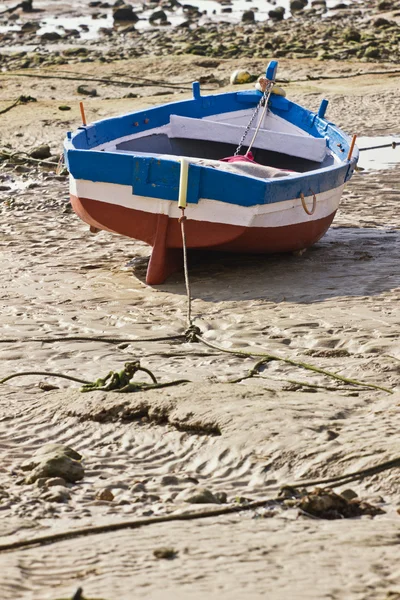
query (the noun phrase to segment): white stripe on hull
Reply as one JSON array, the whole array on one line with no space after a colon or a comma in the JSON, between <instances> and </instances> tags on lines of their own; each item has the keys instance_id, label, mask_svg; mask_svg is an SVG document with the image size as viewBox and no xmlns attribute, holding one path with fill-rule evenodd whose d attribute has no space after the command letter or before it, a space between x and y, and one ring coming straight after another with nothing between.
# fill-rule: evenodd
<instances>
[{"instance_id":1,"label":"white stripe on hull","mask_svg":"<svg viewBox=\"0 0 400 600\"><path fill-rule=\"evenodd\" d=\"M194 220L250 227L280 227L317 220L329 216L337 210L344 186L343 185L317 195L317 202L315 211L313 215L307 215L299 198L268 204L246 207L205 198L200 198L198 204L189 204L187 210L187 217ZM157 214L165 214L172 218L178 218L182 215L177 202L142 196L132 194L132 187L127 185L114 184L75 179L70 177L70 193L79 198L84 198L121 206L132 209ZM310 211L313 203L313 197L308 195L305 200L307 206Z\"/></svg>"}]
</instances>

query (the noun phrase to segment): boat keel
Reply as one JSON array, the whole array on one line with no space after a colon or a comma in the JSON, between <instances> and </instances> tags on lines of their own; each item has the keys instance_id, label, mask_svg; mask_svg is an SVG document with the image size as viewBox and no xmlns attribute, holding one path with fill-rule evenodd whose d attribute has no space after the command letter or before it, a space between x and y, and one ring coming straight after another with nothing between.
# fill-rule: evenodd
<instances>
[{"instance_id":1,"label":"boat keel","mask_svg":"<svg viewBox=\"0 0 400 600\"><path fill-rule=\"evenodd\" d=\"M146 277L146 283L149 285L156 285L161 284L173 273L181 269L183 265L183 256L182 249L176 248L167 248L167 241L168 230L170 218L166 215L158 215L156 232L153 244L153 248L148 267Z\"/></svg>"}]
</instances>

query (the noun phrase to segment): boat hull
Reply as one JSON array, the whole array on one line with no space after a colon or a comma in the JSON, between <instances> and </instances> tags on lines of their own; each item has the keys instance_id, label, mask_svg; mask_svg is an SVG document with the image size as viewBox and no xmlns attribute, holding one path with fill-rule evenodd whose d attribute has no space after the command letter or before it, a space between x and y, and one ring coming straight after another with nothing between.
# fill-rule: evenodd
<instances>
[{"instance_id":1,"label":"boat hull","mask_svg":"<svg viewBox=\"0 0 400 600\"><path fill-rule=\"evenodd\" d=\"M197 205L188 205L186 212L187 219L185 224L187 248L208 249L233 252L266 253L291 252L309 247L322 237L332 222L339 204L343 185L317 196L313 214L308 214L313 208L313 196L305 199L307 213L299 198L284 202L247 207L237 206L201 198ZM75 182L71 187L71 204L79 217L93 228L106 230L146 242L153 247L145 281L151 285L161 284L173 272L180 268L182 261L182 238L179 220L180 212L175 202L138 197L118 186L104 189L101 183ZM86 197L79 194L80 187L84 191L92 191L92 197Z\"/></svg>"}]
</instances>

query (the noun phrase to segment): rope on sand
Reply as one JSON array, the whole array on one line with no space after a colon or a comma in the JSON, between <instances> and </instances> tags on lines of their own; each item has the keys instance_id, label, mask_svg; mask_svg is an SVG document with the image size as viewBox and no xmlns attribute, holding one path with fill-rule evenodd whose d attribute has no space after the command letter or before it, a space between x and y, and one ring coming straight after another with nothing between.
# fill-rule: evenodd
<instances>
[{"instance_id":1,"label":"rope on sand","mask_svg":"<svg viewBox=\"0 0 400 600\"><path fill-rule=\"evenodd\" d=\"M248 351L229 349L223 347L205 340L200 334L197 334L197 339L202 343L209 347L223 352L246 357L262 357L262 360L257 363L253 369L263 364L274 361L278 361L321 374L326 376L351 385L380 390L391 394L395 393L391 389L345 377L332 372L301 361L297 361L284 357L262 352Z\"/></svg>"},{"instance_id":2,"label":"rope on sand","mask_svg":"<svg viewBox=\"0 0 400 600\"><path fill-rule=\"evenodd\" d=\"M4 109L0 111L0 115L4 114L13 108L20 104L25 104L29 102L36 102L36 99L30 96L21 95L17 100L10 105Z\"/></svg>"},{"instance_id":3,"label":"rope on sand","mask_svg":"<svg viewBox=\"0 0 400 600\"><path fill-rule=\"evenodd\" d=\"M96 382L93 382L57 372L35 371L20 372L12 374L0 380L0 385L16 377L38 375L65 379L83 384L84 386L80 391L110 391L120 393L126 393L136 391L144 391L169 387L186 383L191 383L189 380L181 379L163 383L158 383L152 372L145 368L141 368L137 370L143 371L149 374L153 381L153 383L149 384L141 382L133 382L121 388L113 388L107 389L105 385L104 386L96 385ZM85 386L89 386L91 387L85 390Z\"/></svg>"},{"instance_id":4,"label":"rope on sand","mask_svg":"<svg viewBox=\"0 0 400 600\"><path fill-rule=\"evenodd\" d=\"M97 78L84 75L77 77L62 75L46 75L38 73L21 73L7 72L5 73L1 73L0 76L8 78L13 77L24 77L46 79L71 80L72 81L86 81L102 83L106 84L131 88L134 87L149 87L153 86L158 88L163 87L179 90L191 90L192 88L183 85L153 80L147 80L144 82L115 80L104 78Z\"/></svg>"},{"instance_id":5,"label":"rope on sand","mask_svg":"<svg viewBox=\"0 0 400 600\"><path fill-rule=\"evenodd\" d=\"M72 336L50 337L43 337L31 338L27 337L19 338L0 338L0 343L28 343L32 342L39 343L54 343L76 341L100 342L113 344L128 343L160 342L165 341L186 341L186 334L178 334L176 335L164 336L149 338L123 338L103 336Z\"/></svg>"},{"instance_id":6,"label":"rope on sand","mask_svg":"<svg viewBox=\"0 0 400 600\"><path fill-rule=\"evenodd\" d=\"M191 335L193 339L207 346L220 352L228 353L233 355L247 357L260 357L260 359L249 373L247 378L252 377L257 374L260 366L269 362L278 361L307 370L324 375L328 377L348 384L354 386L360 386L360 387L380 390L390 394L395 393L390 389L385 387L367 383L346 377L301 361L296 361L292 359L263 352L229 349L204 339L199 328L193 324L191 316L191 304L190 283L186 257L187 251L186 244L185 225L186 217L180 219L181 226L184 261L184 273L187 292L187 320L188 326L187 335Z\"/></svg>"},{"instance_id":7,"label":"rope on sand","mask_svg":"<svg viewBox=\"0 0 400 600\"><path fill-rule=\"evenodd\" d=\"M216 509L159 516L125 521L97 526L82 527L67 531L20 540L0 545L0 552L15 551L32 547L46 545L75 538L112 532L128 529L137 529L141 527L169 522L197 520L216 517L248 511L267 506L272 506L283 503L284 498L279 496L274 498L267 498L249 502L245 504L226 506ZM304 488L322 484L333 483L332 488L337 486L377 474L387 470L400 467L400 456L368 468L358 470L347 474L319 480L300 481L290 485L275 487L269 489L280 490Z\"/></svg>"}]
</instances>

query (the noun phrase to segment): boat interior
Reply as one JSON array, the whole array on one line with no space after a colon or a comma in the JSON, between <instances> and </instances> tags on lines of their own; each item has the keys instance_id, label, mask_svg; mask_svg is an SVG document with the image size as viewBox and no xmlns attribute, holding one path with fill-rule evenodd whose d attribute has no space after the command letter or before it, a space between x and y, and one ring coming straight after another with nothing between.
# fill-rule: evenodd
<instances>
[{"instance_id":1,"label":"boat interior","mask_svg":"<svg viewBox=\"0 0 400 600\"><path fill-rule=\"evenodd\" d=\"M156 156L164 159L182 157L217 161L234 155L254 110L247 109L231 113L219 114L201 118L194 118L172 114L168 124L112 141L97 148L99 150L126 153L143 156ZM298 127L269 111L261 124L251 149L254 161L259 165L298 173L310 171L334 165L340 159L329 149L326 138L321 137L317 138L310 135ZM258 123L256 118L244 141L240 154L244 155L256 131ZM221 169L227 163L221 163Z\"/></svg>"}]
</instances>

